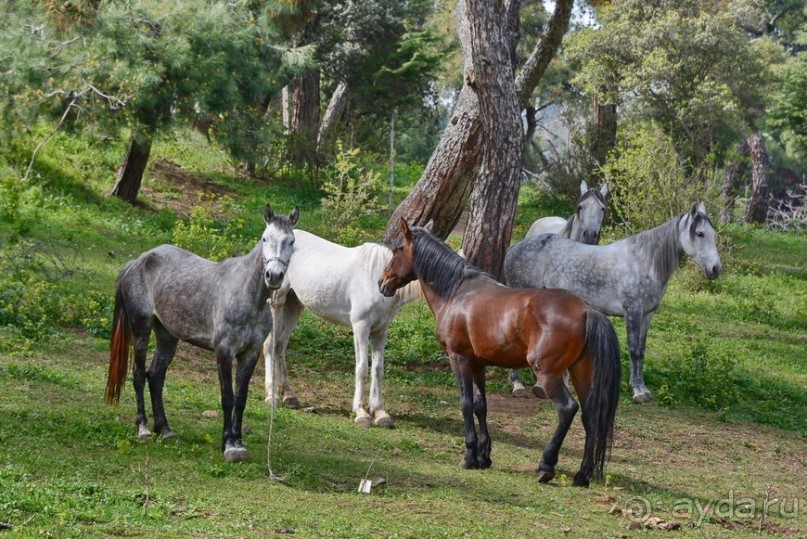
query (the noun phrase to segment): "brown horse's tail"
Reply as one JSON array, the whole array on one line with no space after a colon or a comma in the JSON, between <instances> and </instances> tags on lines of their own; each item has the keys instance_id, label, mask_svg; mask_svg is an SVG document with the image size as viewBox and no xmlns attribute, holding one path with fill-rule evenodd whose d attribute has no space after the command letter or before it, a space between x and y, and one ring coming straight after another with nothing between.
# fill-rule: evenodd
<instances>
[{"instance_id":1,"label":"brown horse's tail","mask_svg":"<svg viewBox=\"0 0 807 539\"><path fill-rule=\"evenodd\" d=\"M109 359L109 369L105 397L105 401L110 404L116 404L119 400L122 389L124 385L128 369L128 362L129 352L132 342L132 335L125 307L120 283L117 284L116 290Z\"/></svg>"},{"instance_id":2,"label":"brown horse's tail","mask_svg":"<svg viewBox=\"0 0 807 539\"><path fill-rule=\"evenodd\" d=\"M586 453L593 456L593 474L598 479L602 479L606 457L612 445L615 416L620 396L621 377L620 350L617 336L611 321L601 312L589 308L587 312L586 330L588 353L594 365L594 373L591 388L583 405L583 418L587 425Z\"/></svg>"}]
</instances>

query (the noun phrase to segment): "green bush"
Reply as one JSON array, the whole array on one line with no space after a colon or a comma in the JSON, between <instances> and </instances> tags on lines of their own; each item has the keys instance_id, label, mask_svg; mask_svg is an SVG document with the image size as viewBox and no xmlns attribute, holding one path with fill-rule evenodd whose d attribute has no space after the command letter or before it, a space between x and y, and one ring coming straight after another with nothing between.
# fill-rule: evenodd
<instances>
[{"instance_id":1,"label":"green bush","mask_svg":"<svg viewBox=\"0 0 807 539\"><path fill-rule=\"evenodd\" d=\"M609 183L611 203L615 213L614 218L631 234L652 228L690 208L693 202L705 201L708 208L716 208L719 200L719 187L714 170L708 169L693 169L680 158L671 139L655 123L638 123L626 127L621 134L618 150L611 154L602 169L604 179Z\"/></svg>"},{"instance_id":2,"label":"green bush","mask_svg":"<svg viewBox=\"0 0 807 539\"><path fill-rule=\"evenodd\" d=\"M219 261L231 256L244 253L250 249L249 244L250 240L246 240L243 236L245 222L241 217L229 219L226 223L217 222L208 206L199 205L192 209L190 219L177 221L172 232L172 243L210 260ZM228 202L225 196L223 203Z\"/></svg>"},{"instance_id":3,"label":"green bush","mask_svg":"<svg viewBox=\"0 0 807 539\"><path fill-rule=\"evenodd\" d=\"M375 214L381 210L382 206L378 199L378 194L383 189L379 172L372 170L361 162L360 148L344 149L341 141L337 141L337 152L332 166L326 172L326 177L322 187L326 195L321 201L323 224L329 237L335 242L347 245L356 245L370 238L360 225L360 218Z\"/></svg>"}]
</instances>

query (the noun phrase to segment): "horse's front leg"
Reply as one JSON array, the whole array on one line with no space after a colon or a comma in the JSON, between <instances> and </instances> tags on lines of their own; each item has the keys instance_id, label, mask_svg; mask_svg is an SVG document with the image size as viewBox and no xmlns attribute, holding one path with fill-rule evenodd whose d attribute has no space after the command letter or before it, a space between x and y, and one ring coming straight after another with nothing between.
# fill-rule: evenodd
<instances>
[{"instance_id":1,"label":"horse's front leg","mask_svg":"<svg viewBox=\"0 0 807 539\"><path fill-rule=\"evenodd\" d=\"M640 309L628 310L625 317L628 346L631 364L630 375L630 383L633 393L633 402L638 403L645 403L654 400L651 394L644 384L643 372L644 348L642 345L643 337L647 333L642 331L643 325L643 321L649 317L643 317Z\"/></svg>"},{"instance_id":2,"label":"horse's front leg","mask_svg":"<svg viewBox=\"0 0 807 539\"><path fill-rule=\"evenodd\" d=\"M369 427L373 425L372 418L363 405L364 388L369 369L368 360L369 325L362 321L352 323L354 338L355 360L354 395L352 405L352 409L355 414L355 423L364 427Z\"/></svg>"},{"instance_id":3,"label":"horse's front leg","mask_svg":"<svg viewBox=\"0 0 807 539\"><path fill-rule=\"evenodd\" d=\"M487 414L487 409L485 383L485 369L483 365L474 365L472 369L474 398L474 413L479 424L479 436L477 446L477 463L480 468L489 468L492 463L491 457L492 445L488 430L486 418Z\"/></svg>"},{"instance_id":4,"label":"horse's front leg","mask_svg":"<svg viewBox=\"0 0 807 539\"><path fill-rule=\"evenodd\" d=\"M215 353L217 364L217 371L220 385L221 397L221 402L223 417L222 448L224 460L228 462L234 462L244 460L248 457L247 451L240 443L236 444L236 439L233 432L233 411L235 403L232 382L232 369L233 355L231 349L221 345L216 348Z\"/></svg>"},{"instance_id":5,"label":"horse's front leg","mask_svg":"<svg viewBox=\"0 0 807 539\"><path fill-rule=\"evenodd\" d=\"M259 357L259 354L253 349L248 352L241 355L238 359L235 381L235 390L232 423L232 445L233 449L229 451L225 449L224 459L232 462L244 460L248 460L248 453L242 442L242 435L243 415L246 405L250 381Z\"/></svg>"},{"instance_id":6,"label":"horse's front leg","mask_svg":"<svg viewBox=\"0 0 807 539\"><path fill-rule=\"evenodd\" d=\"M372 354L371 377L369 404L369 410L373 417L375 425L387 428L394 428L394 423L392 417L385 411L382 388L384 372L384 357L387 328L384 328L369 335Z\"/></svg>"},{"instance_id":7,"label":"horse's front leg","mask_svg":"<svg viewBox=\"0 0 807 539\"><path fill-rule=\"evenodd\" d=\"M473 376L470 361L459 356L451 355L450 360L451 368L454 373L458 383L460 392L460 406L464 420L466 453L463 461L461 467L467 469L472 469L479 468L478 449L478 439L474 419L474 397Z\"/></svg>"},{"instance_id":8,"label":"horse's front leg","mask_svg":"<svg viewBox=\"0 0 807 539\"><path fill-rule=\"evenodd\" d=\"M285 355L290 337L303 311L304 307L292 290L289 290L283 304L282 315L279 316L272 365L275 370L273 374L279 378L278 384L279 394L271 389L271 394L275 396L275 405L279 404L280 395L283 399L282 402L285 407L292 409L299 409L301 404L289 381L286 359ZM266 402L271 403L269 396L267 396ZM267 395L270 395L270 388L267 388Z\"/></svg>"}]
</instances>

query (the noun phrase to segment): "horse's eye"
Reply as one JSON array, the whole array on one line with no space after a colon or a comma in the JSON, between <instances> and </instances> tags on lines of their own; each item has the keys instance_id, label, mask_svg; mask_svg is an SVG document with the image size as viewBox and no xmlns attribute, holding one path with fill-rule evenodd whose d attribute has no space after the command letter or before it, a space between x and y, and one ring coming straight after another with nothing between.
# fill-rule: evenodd
<instances>
[{"instance_id":1,"label":"horse's eye","mask_svg":"<svg viewBox=\"0 0 807 539\"><path fill-rule=\"evenodd\" d=\"M579 205L577 209L579 210L577 211L581 211L582 209L582 205Z\"/></svg>"},{"instance_id":2,"label":"horse's eye","mask_svg":"<svg viewBox=\"0 0 807 539\"><path fill-rule=\"evenodd\" d=\"M698 231L697 233L696 231L696 236L700 237L704 237L704 233L702 231Z\"/></svg>"}]
</instances>

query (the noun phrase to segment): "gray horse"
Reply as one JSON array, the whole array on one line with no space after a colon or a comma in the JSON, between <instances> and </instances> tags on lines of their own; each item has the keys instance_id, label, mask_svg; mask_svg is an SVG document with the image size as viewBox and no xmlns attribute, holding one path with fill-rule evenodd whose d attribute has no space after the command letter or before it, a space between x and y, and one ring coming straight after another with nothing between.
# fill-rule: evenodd
<instances>
[{"instance_id":1,"label":"gray horse","mask_svg":"<svg viewBox=\"0 0 807 539\"><path fill-rule=\"evenodd\" d=\"M601 189L588 188L587 183L583 180L580 185L581 195L577 203L575 213L570 216L568 220L555 216L544 217L535 221L531 226L525 237L529 238L544 233L554 233L566 238L592 245L598 244L600 239L600 233L606 210L605 197L609 191L606 183Z\"/></svg>"},{"instance_id":2,"label":"gray horse","mask_svg":"<svg viewBox=\"0 0 807 539\"><path fill-rule=\"evenodd\" d=\"M245 461L249 456L241 441L242 420L249 383L264 340L271 330L272 318L267 302L271 289L280 288L293 250L294 237L293 228L300 215L297 208L288 216L276 215L268 204L263 212L266 227L260 240L250 253L215 263L175 246L162 245L147 252L125 266L117 280L106 402L117 403L126 378L129 347L134 349L133 377L137 403L136 424L140 438L150 437L144 401L144 385L148 382L154 418L154 431L166 438L174 437L165 415L162 394L167 369L175 354L178 340L215 352L224 422L222 441L224 461ZM151 331L156 335L156 350L149 369L144 368ZM237 361L235 394L232 382L233 359Z\"/></svg>"},{"instance_id":3,"label":"gray horse","mask_svg":"<svg viewBox=\"0 0 807 539\"><path fill-rule=\"evenodd\" d=\"M705 204L694 204L690 210L653 229L631 236L605 246L588 245L572 241L553 234L545 234L525 240L511 247L506 256L504 266L504 279L509 286L527 288L560 288L572 291L592 307L609 315L625 317L631 365L631 384L634 402L649 402L653 397L644 384L643 367L647 332L653 315L660 305L670 278L678 268L680 259L684 254L693 257L703 270L707 279L715 279L722 273L722 265L715 245L716 233L706 213Z\"/></svg>"}]
</instances>

